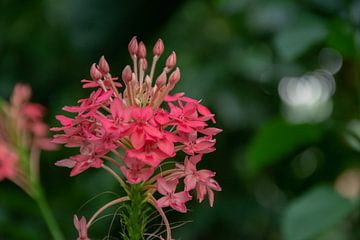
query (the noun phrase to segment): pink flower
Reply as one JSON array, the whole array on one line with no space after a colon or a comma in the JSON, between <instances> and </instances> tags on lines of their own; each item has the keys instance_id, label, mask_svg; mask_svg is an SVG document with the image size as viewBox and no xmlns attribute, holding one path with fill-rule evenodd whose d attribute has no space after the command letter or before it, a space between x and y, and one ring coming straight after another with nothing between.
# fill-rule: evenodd
<instances>
[{"instance_id":1,"label":"pink flower","mask_svg":"<svg viewBox=\"0 0 360 240\"><path fill-rule=\"evenodd\" d=\"M136 158L142 161L146 164L156 167L160 164L161 161L169 157L171 157L162 151L161 151L157 144L154 141L152 144L148 143L147 145L140 149L132 149L127 151L126 157L132 158Z\"/></svg>"},{"instance_id":2,"label":"pink flower","mask_svg":"<svg viewBox=\"0 0 360 240\"><path fill-rule=\"evenodd\" d=\"M206 194L208 194L210 206L212 207L214 202L214 195L213 191L221 191L221 187L219 185L212 177L216 176L214 172L205 169L199 170L196 169L196 165L201 159L203 155L196 155L189 158L187 156L185 159L184 166L178 164L178 168L183 169L185 177L184 180L185 187L185 191L189 191L196 188L197 197L200 203L202 202Z\"/></svg>"},{"instance_id":3,"label":"pink flower","mask_svg":"<svg viewBox=\"0 0 360 240\"><path fill-rule=\"evenodd\" d=\"M127 132L130 128L131 113L131 109L126 107L124 103L120 99L116 98L115 98L110 107L111 116L113 121L113 124L117 127L119 132L122 134L126 135L129 133Z\"/></svg>"},{"instance_id":4,"label":"pink flower","mask_svg":"<svg viewBox=\"0 0 360 240\"><path fill-rule=\"evenodd\" d=\"M187 191L186 191L175 193L176 187L178 183L178 179L167 181L160 177L158 177L157 180L157 189L159 193L160 193L165 196L157 200L157 205L162 208L165 207L169 206L175 210L184 213L188 212L185 204L186 202L191 200L192 198Z\"/></svg>"},{"instance_id":5,"label":"pink flower","mask_svg":"<svg viewBox=\"0 0 360 240\"><path fill-rule=\"evenodd\" d=\"M125 166L121 166L120 168L129 183L134 184L141 183L139 182L144 182L149 179L152 175L154 171L154 167L146 167L146 165L141 161L135 158L125 158L124 161L126 164L126 168Z\"/></svg>"},{"instance_id":6,"label":"pink flower","mask_svg":"<svg viewBox=\"0 0 360 240\"><path fill-rule=\"evenodd\" d=\"M56 162L55 165L63 167L72 168L72 170L69 176L73 176L77 175L91 167L95 168L99 168L102 166L103 162L99 157L98 155L94 154L88 155L84 155L81 154L70 157L71 158L61 160Z\"/></svg>"},{"instance_id":7,"label":"pink flower","mask_svg":"<svg viewBox=\"0 0 360 240\"><path fill-rule=\"evenodd\" d=\"M206 136L197 138L197 134L194 130L193 132L189 133L187 137L182 141L184 145L184 148L182 149L185 153L189 155L200 154L209 153L215 151L214 144L215 146L216 140L211 138L211 136Z\"/></svg>"},{"instance_id":8,"label":"pink flower","mask_svg":"<svg viewBox=\"0 0 360 240\"><path fill-rule=\"evenodd\" d=\"M90 96L89 98L79 100L78 102L81 103L80 106L66 106L63 108L65 111L78 113L80 115L84 115L82 114L86 113L86 115L90 115L94 113L100 106L101 104L105 104L109 100L113 93L112 89L104 93L103 89L99 88L98 90L93 92Z\"/></svg>"},{"instance_id":9,"label":"pink flower","mask_svg":"<svg viewBox=\"0 0 360 240\"><path fill-rule=\"evenodd\" d=\"M77 240L89 240L87 233L88 229L87 230L87 225L85 217L81 217L80 221L76 215L74 215L73 222L75 227L78 232L78 236Z\"/></svg>"},{"instance_id":10,"label":"pink flower","mask_svg":"<svg viewBox=\"0 0 360 240\"><path fill-rule=\"evenodd\" d=\"M147 140L155 140L161 138L162 138L162 134L156 126L153 120L154 114L153 116L153 111L151 107L147 107L143 108L136 108L132 109L131 115L134 122L135 123L132 123L130 128L131 128L130 138L131 142L135 149L139 149L143 148L146 143Z\"/></svg>"},{"instance_id":11,"label":"pink flower","mask_svg":"<svg viewBox=\"0 0 360 240\"><path fill-rule=\"evenodd\" d=\"M16 165L18 160L18 156L13 152L8 149L5 145L0 143L0 181L4 179L5 178L11 178L16 176L16 170L17 166Z\"/></svg>"},{"instance_id":12,"label":"pink flower","mask_svg":"<svg viewBox=\"0 0 360 240\"><path fill-rule=\"evenodd\" d=\"M192 131L206 127L207 125L204 120L199 119L197 111L196 104L192 103L186 103L184 106L179 100L179 107L174 105L174 104L169 102L170 112L169 117L174 120L174 125L176 125L179 132L186 133L192 132Z\"/></svg>"}]
</instances>

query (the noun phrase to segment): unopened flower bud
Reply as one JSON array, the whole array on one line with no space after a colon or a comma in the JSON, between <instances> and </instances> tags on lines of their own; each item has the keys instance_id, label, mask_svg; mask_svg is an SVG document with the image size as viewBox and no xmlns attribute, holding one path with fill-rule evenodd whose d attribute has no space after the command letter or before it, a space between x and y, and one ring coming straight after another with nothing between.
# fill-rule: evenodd
<instances>
[{"instance_id":1,"label":"unopened flower bud","mask_svg":"<svg viewBox=\"0 0 360 240\"><path fill-rule=\"evenodd\" d=\"M131 56L132 56L136 55L138 50L138 45L137 38L135 35L131 40L129 44L128 45L128 50Z\"/></svg>"},{"instance_id":2,"label":"unopened flower bud","mask_svg":"<svg viewBox=\"0 0 360 240\"><path fill-rule=\"evenodd\" d=\"M97 81L102 78L103 74L100 72L95 63L91 66L90 73L90 75L93 80Z\"/></svg>"},{"instance_id":3,"label":"unopened flower bud","mask_svg":"<svg viewBox=\"0 0 360 240\"><path fill-rule=\"evenodd\" d=\"M179 82L180 78L180 72L179 68L175 68L177 69L173 72L171 74L169 78L169 84L173 86L178 82Z\"/></svg>"},{"instance_id":4,"label":"unopened flower bud","mask_svg":"<svg viewBox=\"0 0 360 240\"><path fill-rule=\"evenodd\" d=\"M123 70L122 74L122 78L125 83L129 83L132 79L132 71L130 66L128 64Z\"/></svg>"},{"instance_id":5,"label":"unopened flower bud","mask_svg":"<svg viewBox=\"0 0 360 240\"><path fill-rule=\"evenodd\" d=\"M139 44L138 48L138 52L137 53L139 58L145 58L146 56L146 49L145 44L141 41Z\"/></svg>"},{"instance_id":6,"label":"unopened flower bud","mask_svg":"<svg viewBox=\"0 0 360 240\"><path fill-rule=\"evenodd\" d=\"M159 88L165 85L166 83L167 78L166 73L164 70L158 77L156 81L157 88L158 86Z\"/></svg>"},{"instance_id":7,"label":"unopened flower bud","mask_svg":"<svg viewBox=\"0 0 360 240\"><path fill-rule=\"evenodd\" d=\"M162 40L160 39L159 38L154 46L153 51L154 55L160 57L162 54L164 50L164 45Z\"/></svg>"},{"instance_id":8,"label":"unopened flower bud","mask_svg":"<svg viewBox=\"0 0 360 240\"><path fill-rule=\"evenodd\" d=\"M142 66L142 70L146 71L148 67L147 60L145 58L141 58L140 61Z\"/></svg>"},{"instance_id":9,"label":"unopened flower bud","mask_svg":"<svg viewBox=\"0 0 360 240\"><path fill-rule=\"evenodd\" d=\"M166 66L168 69L172 69L176 64L176 53L173 51L169 57L167 58L166 62Z\"/></svg>"},{"instance_id":10,"label":"unopened flower bud","mask_svg":"<svg viewBox=\"0 0 360 240\"><path fill-rule=\"evenodd\" d=\"M109 65L104 56L102 56L99 61L99 70L104 74L108 74L110 71Z\"/></svg>"}]
</instances>

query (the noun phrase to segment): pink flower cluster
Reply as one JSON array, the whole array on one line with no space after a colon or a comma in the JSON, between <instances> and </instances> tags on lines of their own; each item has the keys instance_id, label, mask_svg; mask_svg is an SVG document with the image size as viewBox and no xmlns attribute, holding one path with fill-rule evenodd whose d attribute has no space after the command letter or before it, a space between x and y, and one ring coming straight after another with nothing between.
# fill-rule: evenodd
<instances>
[{"instance_id":1,"label":"pink flower cluster","mask_svg":"<svg viewBox=\"0 0 360 240\"><path fill-rule=\"evenodd\" d=\"M57 166L72 168L70 175L74 176L90 168L104 168L108 164L121 171L128 184L136 184L141 183L149 189L151 194L157 192L163 195L157 202L157 206L161 208L169 206L180 212L187 212L185 203L191 199L190 191L194 189L200 203L207 193L212 207L214 199L213 191L221 191L220 185L213 179L215 173L209 170L197 170L196 166L204 154L215 151L215 141L214 136L222 130L209 126L209 122L215 123L214 114L197 100L187 97L182 93L168 95L180 79L180 70L176 67L176 55L173 51L166 61L165 66L159 75L154 79L155 67L164 50L164 46L161 38L157 41L153 49L153 60L150 68L146 59L147 51L145 45L134 37L127 46L134 66L126 66L122 72L123 84L110 74L110 68L105 58L101 57L98 63L91 66L90 73L91 79L82 80L83 88L95 88L88 98L79 100L77 106L67 106L62 109L75 114L74 118L61 115L56 116L62 126L51 130L63 132L54 136L53 142L63 144L67 147L74 147L79 148L79 154L57 162ZM173 157L181 152L185 154L184 162L175 164ZM177 193L178 184L180 179L184 179L185 188ZM118 90L124 85L123 91Z\"/></svg>"},{"instance_id":2,"label":"pink flower cluster","mask_svg":"<svg viewBox=\"0 0 360 240\"><path fill-rule=\"evenodd\" d=\"M31 95L31 88L27 85L21 84L17 84L14 89L9 103L3 102L0 105L0 181L7 177L24 189L28 190L29 184L27 181L29 177L29 163L24 163L24 160L35 162L37 162L36 156L38 151L42 149L48 150L52 150L56 148L56 145L52 143L48 137L48 126L43 122L43 118L45 110L41 105L29 102ZM20 162L18 152L30 152L31 158L22 160ZM30 165L38 165L34 163L30 163Z\"/></svg>"}]
</instances>

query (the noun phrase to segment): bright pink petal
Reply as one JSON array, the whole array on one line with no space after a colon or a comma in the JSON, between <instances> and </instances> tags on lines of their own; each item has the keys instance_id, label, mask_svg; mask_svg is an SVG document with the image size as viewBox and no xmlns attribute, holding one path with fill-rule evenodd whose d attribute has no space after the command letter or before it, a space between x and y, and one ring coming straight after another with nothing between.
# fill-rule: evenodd
<instances>
[{"instance_id":1,"label":"bright pink petal","mask_svg":"<svg viewBox=\"0 0 360 240\"><path fill-rule=\"evenodd\" d=\"M176 201L183 203L185 203L191 200L192 198L188 191L183 191L181 192L175 193L173 196L174 199L176 199Z\"/></svg>"},{"instance_id":2,"label":"bright pink petal","mask_svg":"<svg viewBox=\"0 0 360 240\"><path fill-rule=\"evenodd\" d=\"M185 177L184 180L185 187L185 191L189 191L193 189L195 189L197 182L196 176L195 178L194 175L189 175Z\"/></svg>"},{"instance_id":3,"label":"bright pink petal","mask_svg":"<svg viewBox=\"0 0 360 240\"><path fill-rule=\"evenodd\" d=\"M162 138L163 136L163 135L160 131L160 130L148 124L144 126L144 131L148 134L156 138Z\"/></svg>"},{"instance_id":4,"label":"bright pink petal","mask_svg":"<svg viewBox=\"0 0 360 240\"><path fill-rule=\"evenodd\" d=\"M198 201L201 203L204 199L205 196L207 192L207 189L205 184L199 182L196 187L196 192Z\"/></svg>"},{"instance_id":5,"label":"bright pink petal","mask_svg":"<svg viewBox=\"0 0 360 240\"><path fill-rule=\"evenodd\" d=\"M178 184L178 180L176 179L169 181L165 181L163 178L159 177L157 179L157 188L158 192L164 195L170 194L175 192L177 184Z\"/></svg>"},{"instance_id":6,"label":"bright pink petal","mask_svg":"<svg viewBox=\"0 0 360 240\"><path fill-rule=\"evenodd\" d=\"M213 179L210 179L208 183L208 186L212 189L216 191L220 191L222 190L221 186L217 183L217 181Z\"/></svg>"},{"instance_id":7,"label":"bright pink petal","mask_svg":"<svg viewBox=\"0 0 360 240\"><path fill-rule=\"evenodd\" d=\"M165 196L157 200L157 206L161 208L166 207L170 205L170 201L168 196Z\"/></svg>"},{"instance_id":8,"label":"bright pink petal","mask_svg":"<svg viewBox=\"0 0 360 240\"><path fill-rule=\"evenodd\" d=\"M135 149L141 149L145 144L145 135L143 130L138 128L138 129L135 130L131 136L131 142Z\"/></svg>"},{"instance_id":9,"label":"bright pink petal","mask_svg":"<svg viewBox=\"0 0 360 240\"><path fill-rule=\"evenodd\" d=\"M73 168L75 166L76 162L76 161L69 159L63 159L65 160L60 160L55 163L56 166L71 168Z\"/></svg>"},{"instance_id":10,"label":"bright pink petal","mask_svg":"<svg viewBox=\"0 0 360 240\"><path fill-rule=\"evenodd\" d=\"M172 202L170 203L170 207L171 207L175 210L182 213L186 213L187 211L186 205L184 203L176 202Z\"/></svg>"},{"instance_id":11,"label":"bright pink petal","mask_svg":"<svg viewBox=\"0 0 360 240\"><path fill-rule=\"evenodd\" d=\"M213 207L214 201L214 192L209 188L208 187L207 191L209 202L210 207Z\"/></svg>"},{"instance_id":12,"label":"bright pink petal","mask_svg":"<svg viewBox=\"0 0 360 240\"><path fill-rule=\"evenodd\" d=\"M160 150L169 156L173 156L175 154L174 149L174 144L169 141L165 139L164 139L157 141L157 144Z\"/></svg>"}]
</instances>

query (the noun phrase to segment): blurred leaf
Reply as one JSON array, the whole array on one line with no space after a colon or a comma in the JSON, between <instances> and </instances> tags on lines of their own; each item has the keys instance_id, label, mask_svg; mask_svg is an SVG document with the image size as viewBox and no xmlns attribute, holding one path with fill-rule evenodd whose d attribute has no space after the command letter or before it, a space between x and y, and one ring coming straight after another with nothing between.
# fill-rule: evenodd
<instances>
[{"instance_id":1,"label":"blurred leaf","mask_svg":"<svg viewBox=\"0 0 360 240\"><path fill-rule=\"evenodd\" d=\"M270 33L278 31L289 25L293 20L297 18L298 12L299 14L297 3L292 1L284 1L274 0L272 1L264 1L260 4L254 5L250 10L246 12L248 15L247 23L252 30L252 31L260 33Z\"/></svg>"},{"instance_id":2,"label":"blurred leaf","mask_svg":"<svg viewBox=\"0 0 360 240\"><path fill-rule=\"evenodd\" d=\"M295 201L286 209L282 227L284 238L286 240L298 240L313 239L332 227L334 225L342 220L351 212L355 205L348 200L341 197L329 186L322 186L314 189Z\"/></svg>"},{"instance_id":3,"label":"blurred leaf","mask_svg":"<svg viewBox=\"0 0 360 240\"><path fill-rule=\"evenodd\" d=\"M308 16L306 17L304 16L295 23L289 26L285 30L281 31L276 35L274 40L275 46L278 52L281 57L287 60L293 60L300 56L315 44L325 39L327 32L326 26L323 23L323 22L316 18Z\"/></svg>"},{"instance_id":4,"label":"blurred leaf","mask_svg":"<svg viewBox=\"0 0 360 240\"><path fill-rule=\"evenodd\" d=\"M339 51L342 55L346 57L350 57L355 56L356 53L355 48L354 28L349 23L345 21L335 20L331 21L329 25L330 31L327 43L329 46Z\"/></svg>"},{"instance_id":5,"label":"blurred leaf","mask_svg":"<svg viewBox=\"0 0 360 240\"><path fill-rule=\"evenodd\" d=\"M355 150L359 152L360 152L360 121L358 120L353 120L347 125L345 133L344 134L345 139L350 146Z\"/></svg>"},{"instance_id":6,"label":"blurred leaf","mask_svg":"<svg viewBox=\"0 0 360 240\"><path fill-rule=\"evenodd\" d=\"M280 118L276 118L263 125L257 132L251 141L247 148L245 158L248 164L249 168L255 172L280 159L300 147L306 145L313 143L319 140L323 131L322 125L308 124L291 124Z\"/></svg>"}]
</instances>

